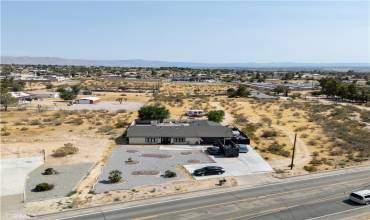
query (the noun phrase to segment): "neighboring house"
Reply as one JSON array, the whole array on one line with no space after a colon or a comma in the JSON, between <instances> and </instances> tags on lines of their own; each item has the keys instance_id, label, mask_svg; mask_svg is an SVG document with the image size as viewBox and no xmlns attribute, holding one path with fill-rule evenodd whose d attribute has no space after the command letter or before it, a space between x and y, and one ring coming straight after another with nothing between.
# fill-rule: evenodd
<instances>
[{"instance_id":1,"label":"neighboring house","mask_svg":"<svg viewBox=\"0 0 370 220\"><path fill-rule=\"evenodd\" d=\"M11 96L17 99L19 103L22 103L27 102L31 100L32 100L32 98L30 94L23 92L10 92Z\"/></svg>"},{"instance_id":2,"label":"neighboring house","mask_svg":"<svg viewBox=\"0 0 370 220\"><path fill-rule=\"evenodd\" d=\"M33 92L29 92L29 93L32 97L33 98L41 99L46 98L59 98L59 92L55 92L43 91L31 91Z\"/></svg>"},{"instance_id":3,"label":"neighboring house","mask_svg":"<svg viewBox=\"0 0 370 220\"><path fill-rule=\"evenodd\" d=\"M100 101L100 98L96 97L85 97L81 98L75 101L76 104L94 104Z\"/></svg>"},{"instance_id":4,"label":"neighboring house","mask_svg":"<svg viewBox=\"0 0 370 220\"><path fill-rule=\"evenodd\" d=\"M205 120L196 120L184 123L158 123L151 121L134 121L128 128L126 132L126 136L129 144L187 144L194 145L192 144L211 145L219 142L224 143L231 141L242 144L249 144L249 138L237 129L221 125L217 123Z\"/></svg>"}]
</instances>

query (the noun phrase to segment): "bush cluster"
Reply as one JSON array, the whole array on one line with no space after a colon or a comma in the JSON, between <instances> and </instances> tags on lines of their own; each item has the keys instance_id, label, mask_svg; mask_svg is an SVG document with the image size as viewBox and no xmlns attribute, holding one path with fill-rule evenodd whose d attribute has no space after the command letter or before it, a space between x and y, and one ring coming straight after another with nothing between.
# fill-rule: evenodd
<instances>
[{"instance_id":1,"label":"bush cluster","mask_svg":"<svg viewBox=\"0 0 370 220\"><path fill-rule=\"evenodd\" d=\"M168 178L172 178L177 176L176 172L170 170L166 170L164 176L164 177Z\"/></svg>"},{"instance_id":2,"label":"bush cluster","mask_svg":"<svg viewBox=\"0 0 370 220\"><path fill-rule=\"evenodd\" d=\"M61 148L56 149L52 155L52 156L57 157L64 157L68 155L76 154L79 150L77 147L73 146L73 144L71 143L67 143L63 145L65 146L63 147L59 147Z\"/></svg>"},{"instance_id":3,"label":"bush cluster","mask_svg":"<svg viewBox=\"0 0 370 220\"><path fill-rule=\"evenodd\" d=\"M34 189L35 192L41 192L50 190L54 188L54 185L53 184L45 183L40 183L36 185Z\"/></svg>"},{"instance_id":4,"label":"bush cluster","mask_svg":"<svg viewBox=\"0 0 370 220\"><path fill-rule=\"evenodd\" d=\"M291 153L283 148L285 147L276 142L272 143L267 149L267 151L273 154L280 155L280 156L289 157Z\"/></svg>"}]
</instances>

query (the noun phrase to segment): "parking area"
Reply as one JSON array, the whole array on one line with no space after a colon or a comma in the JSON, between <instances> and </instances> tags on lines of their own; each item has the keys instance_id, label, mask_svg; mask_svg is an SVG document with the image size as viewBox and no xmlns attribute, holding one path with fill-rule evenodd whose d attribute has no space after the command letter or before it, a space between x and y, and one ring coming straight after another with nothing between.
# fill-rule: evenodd
<instances>
[{"instance_id":1,"label":"parking area","mask_svg":"<svg viewBox=\"0 0 370 220\"><path fill-rule=\"evenodd\" d=\"M146 145L121 145L114 150L102 172L95 187L95 192L100 193L111 190L124 189L130 189L138 186L149 185L154 185L172 181L180 180L185 178L184 174L178 171L178 165L191 164L198 164L213 163L214 161L200 150L188 148L186 149L166 150L160 150L160 146ZM111 184L108 180L109 172L116 169L122 172L123 181L120 183ZM166 170L171 170L176 172L177 176L173 178L165 178L162 176ZM131 159L129 163L129 158Z\"/></svg>"},{"instance_id":2,"label":"parking area","mask_svg":"<svg viewBox=\"0 0 370 220\"><path fill-rule=\"evenodd\" d=\"M254 174L258 174L272 172L273 170L269 164L250 146L246 145L248 152L246 153L240 153L238 158L227 158L216 156L209 156L216 163L208 164L194 164L184 165L185 169L190 173L191 173L196 169L203 167L206 165L219 166L223 167L225 169L225 173L219 176L241 176ZM213 176L206 176L202 177L193 177L198 180L205 179L215 177Z\"/></svg>"},{"instance_id":3,"label":"parking area","mask_svg":"<svg viewBox=\"0 0 370 220\"><path fill-rule=\"evenodd\" d=\"M121 145L114 150L106 165L103 169L101 174L95 186L95 192L100 193L112 190L125 189L131 189L139 186L150 185L156 185L171 181L187 179L185 175L192 174L194 170L209 165L216 166L220 166L224 168L226 172L219 176L213 176L193 177L197 180L205 179L223 176L242 176L256 174L267 173L273 171L269 164L251 147L247 145L248 153L240 153L238 158L231 158L217 157L209 155L205 152L207 146L175 145ZM109 172L113 170L118 170L122 172L123 181L113 184L109 182ZM173 178L166 178L162 176L166 170L171 170L176 172L177 176ZM188 174L181 172L181 167L184 167Z\"/></svg>"},{"instance_id":4,"label":"parking area","mask_svg":"<svg viewBox=\"0 0 370 220\"><path fill-rule=\"evenodd\" d=\"M44 163L42 157L24 157L22 158L17 158L1 159L1 187L0 196L6 196L10 195L23 194L24 190L24 186L27 175L33 170L40 166Z\"/></svg>"}]
</instances>

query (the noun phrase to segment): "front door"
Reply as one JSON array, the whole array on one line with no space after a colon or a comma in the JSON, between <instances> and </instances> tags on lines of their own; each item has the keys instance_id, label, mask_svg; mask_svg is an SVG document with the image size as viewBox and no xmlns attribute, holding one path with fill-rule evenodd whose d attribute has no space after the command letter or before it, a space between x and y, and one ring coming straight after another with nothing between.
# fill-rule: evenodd
<instances>
[{"instance_id":1,"label":"front door","mask_svg":"<svg viewBox=\"0 0 370 220\"><path fill-rule=\"evenodd\" d=\"M171 144L171 138L169 137L162 137L161 140L161 144Z\"/></svg>"}]
</instances>

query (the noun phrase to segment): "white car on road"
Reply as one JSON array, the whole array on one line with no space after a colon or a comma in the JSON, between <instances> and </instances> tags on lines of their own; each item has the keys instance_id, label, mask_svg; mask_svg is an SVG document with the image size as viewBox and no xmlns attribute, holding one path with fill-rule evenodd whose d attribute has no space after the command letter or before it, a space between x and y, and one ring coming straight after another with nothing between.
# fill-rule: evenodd
<instances>
[{"instance_id":1,"label":"white car on road","mask_svg":"<svg viewBox=\"0 0 370 220\"><path fill-rule=\"evenodd\" d=\"M357 203L366 205L369 204L370 204L370 190L363 190L359 191L356 191L351 193L349 197L350 200Z\"/></svg>"}]
</instances>

